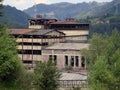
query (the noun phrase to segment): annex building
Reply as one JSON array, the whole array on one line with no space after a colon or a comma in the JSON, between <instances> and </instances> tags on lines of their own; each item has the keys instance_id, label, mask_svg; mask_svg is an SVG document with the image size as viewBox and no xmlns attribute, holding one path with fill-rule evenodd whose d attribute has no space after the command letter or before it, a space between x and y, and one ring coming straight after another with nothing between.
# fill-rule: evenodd
<instances>
[{"instance_id":1,"label":"annex building","mask_svg":"<svg viewBox=\"0 0 120 90\"><path fill-rule=\"evenodd\" d=\"M74 69L85 69L86 67L85 62L85 57L81 55L80 51L85 48L88 48L89 45L86 43L88 39L89 31L89 24L85 23L81 23L76 21L72 18L68 18L65 20L48 19L44 18L43 19L41 15L37 15L36 18L29 19L28 22L29 24L28 29L12 29L10 34L14 36L16 39L17 44L18 42L18 52L20 59L26 67L30 69L35 67L35 62L38 61L47 62L51 57L54 62L55 62L57 67L60 69L65 69L66 67L70 67Z\"/></svg>"}]
</instances>

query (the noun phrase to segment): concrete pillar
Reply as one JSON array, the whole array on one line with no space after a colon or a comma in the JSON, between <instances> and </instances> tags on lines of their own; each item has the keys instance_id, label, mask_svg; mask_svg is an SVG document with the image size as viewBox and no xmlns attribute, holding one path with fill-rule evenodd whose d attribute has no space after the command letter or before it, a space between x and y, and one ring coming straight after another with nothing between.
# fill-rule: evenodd
<instances>
[{"instance_id":1,"label":"concrete pillar","mask_svg":"<svg viewBox=\"0 0 120 90\"><path fill-rule=\"evenodd\" d=\"M79 56L79 66L81 69L81 56Z\"/></svg>"},{"instance_id":2,"label":"concrete pillar","mask_svg":"<svg viewBox=\"0 0 120 90\"><path fill-rule=\"evenodd\" d=\"M76 59L74 55L74 68L76 68Z\"/></svg>"},{"instance_id":3,"label":"concrete pillar","mask_svg":"<svg viewBox=\"0 0 120 90\"><path fill-rule=\"evenodd\" d=\"M71 66L71 56L68 56L68 66Z\"/></svg>"}]
</instances>

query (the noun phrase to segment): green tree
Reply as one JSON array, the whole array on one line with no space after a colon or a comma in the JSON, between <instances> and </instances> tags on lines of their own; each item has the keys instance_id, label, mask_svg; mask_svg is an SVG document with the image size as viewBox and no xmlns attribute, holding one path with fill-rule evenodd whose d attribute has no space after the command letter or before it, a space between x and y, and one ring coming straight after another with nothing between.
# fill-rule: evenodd
<instances>
[{"instance_id":1,"label":"green tree","mask_svg":"<svg viewBox=\"0 0 120 90\"><path fill-rule=\"evenodd\" d=\"M2 25L0 25L0 83L6 82L4 83L10 83L12 84L16 82L20 75L23 68L21 63L18 57L17 50L17 44L16 44L14 39L7 33L6 28Z\"/></svg>"},{"instance_id":2,"label":"green tree","mask_svg":"<svg viewBox=\"0 0 120 90\"><path fill-rule=\"evenodd\" d=\"M56 68L54 62L53 64L50 60L47 62L45 62L41 63L43 62L37 63L37 65L35 71L35 80L36 84L39 89L40 90L56 90L58 88L59 84L59 79L61 75L60 71Z\"/></svg>"},{"instance_id":3,"label":"green tree","mask_svg":"<svg viewBox=\"0 0 120 90\"><path fill-rule=\"evenodd\" d=\"M111 89L111 85L115 86L116 85L120 85L120 65L119 67L120 61L120 34L117 30L113 30L112 34L110 35L104 34L106 35L94 34L93 36L90 40L90 43L89 50L83 50L82 54L83 53L86 56L89 70L90 75L89 73L89 76L90 84L93 86L96 86L98 88L98 86L105 87L102 85L107 85L105 86L111 90L114 90L113 89L113 88ZM103 90L101 89L97 89L94 87L94 89L92 90ZM114 89L115 90L115 87Z\"/></svg>"}]
</instances>

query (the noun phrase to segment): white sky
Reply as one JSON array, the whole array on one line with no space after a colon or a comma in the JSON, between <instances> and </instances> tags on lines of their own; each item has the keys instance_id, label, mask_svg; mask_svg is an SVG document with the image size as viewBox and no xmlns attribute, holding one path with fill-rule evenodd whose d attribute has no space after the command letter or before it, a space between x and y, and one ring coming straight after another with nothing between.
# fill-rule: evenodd
<instances>
[{"instance_id":1,"label":"white sky","mask_svg":"<svg viewBox=\"0 0 120 90\"><path fill-rule=\"evenodd\" d=\"M113 0L3 0L3 4L6 5L8 5L16 7L16 8L21 10L26 9L33 6L35 3L38 4L40 3L49 4L63 2L67 2L74 3L87 2L93 1L102 2L109 2Z\"/></svg>"}]
</instances>

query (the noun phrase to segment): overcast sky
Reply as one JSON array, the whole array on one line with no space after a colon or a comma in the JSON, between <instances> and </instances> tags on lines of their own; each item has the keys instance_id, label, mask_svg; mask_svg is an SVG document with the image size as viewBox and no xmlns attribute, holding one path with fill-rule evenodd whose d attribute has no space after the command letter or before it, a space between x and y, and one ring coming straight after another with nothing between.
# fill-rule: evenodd
<instances>
[{"instance_id":1,"label":"overcast sky","mask_svg":"<svg viewBox=\"0 0 120 90\"><path fill-rule=\"evenodd\" d=\"M34 4L35 6L35 2L37 4L42 3L49 4L62 2L66 2L75 3L88 2L92 1L103 2L109 2L113 0L4 0L3 3L4 5L8 5L16 7L18 9L22 10L33 6Z\"/></svg>"}]
</instances>

